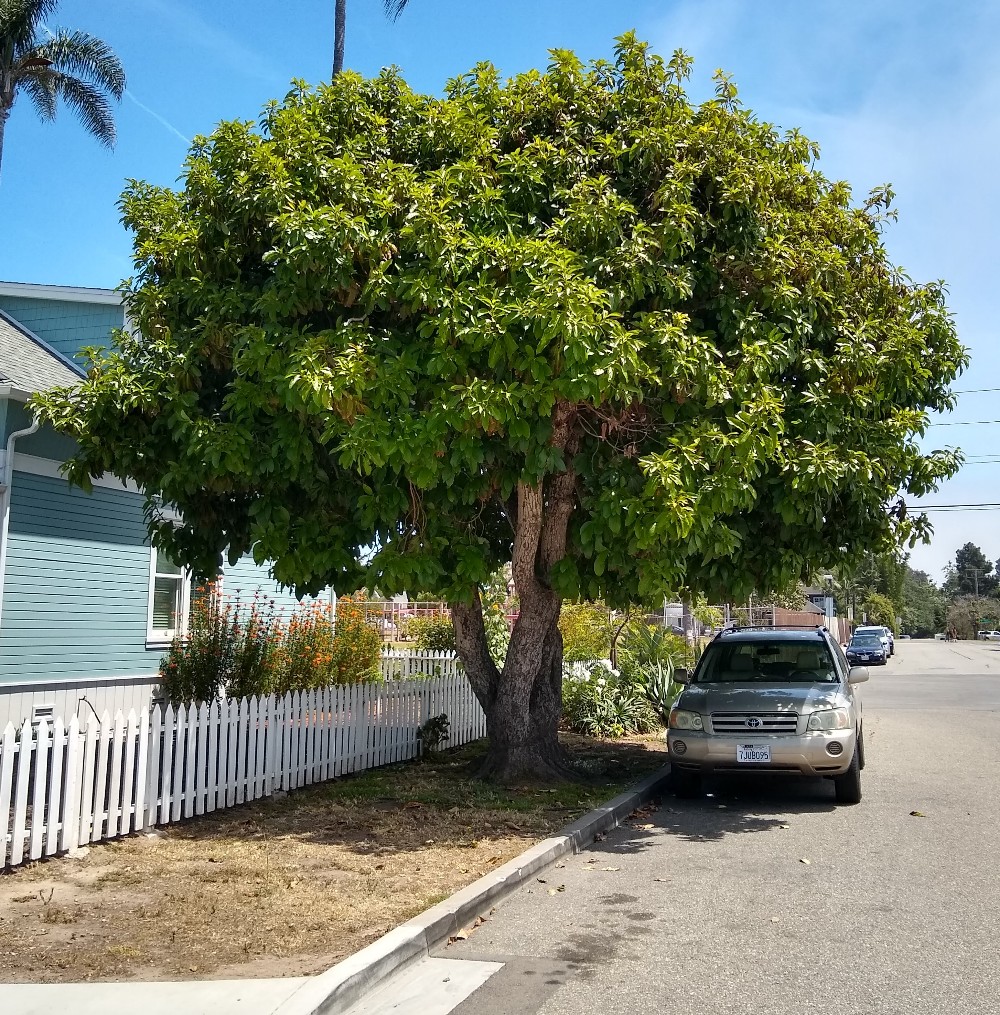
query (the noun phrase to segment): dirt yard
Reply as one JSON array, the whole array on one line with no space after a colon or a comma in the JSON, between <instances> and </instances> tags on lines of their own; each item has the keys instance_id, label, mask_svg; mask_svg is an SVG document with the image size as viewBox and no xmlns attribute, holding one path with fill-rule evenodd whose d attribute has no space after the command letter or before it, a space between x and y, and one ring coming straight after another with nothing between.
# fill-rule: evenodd
<instances>
[{"instance_id":1,"label":"dirt yard","mask_svg":"<svg viewBox=\"0 0 1000 1015\"><path fill-rule=\"evenodd\" d=\"M473 781L469 774L484 747L475 745L421 762L391 766L110 843L92 846L81 857L52 859L0 876L0 982L43 982L112 979L181 979L303 975L319 972L501 864L664 763L662 740L614 744L568 736L566 740L585 782L551 788L501 789Z\"/></svg>"}]
</instances>

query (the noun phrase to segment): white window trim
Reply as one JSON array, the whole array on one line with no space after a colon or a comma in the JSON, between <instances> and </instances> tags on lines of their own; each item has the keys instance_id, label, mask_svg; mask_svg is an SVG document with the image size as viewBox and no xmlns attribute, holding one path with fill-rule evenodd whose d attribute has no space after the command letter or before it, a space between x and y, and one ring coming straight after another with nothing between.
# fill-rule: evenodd
<instances>
[{"instance_id":1,"label":"white window trim","mask_svg":"<svg viewBox=\"0 0 1000 1015\"><path fill-rule=\"evenodd\" d=\"M154 630L153 623L155 580L157 575L156 569L157 551L155 546L150 546L150 555L147 597L147 616L146 649L168 648L178 636L185 637L187 630L192 586L191 573L187 568L181 568L182 588L179 630Z\"/></svg>"}]
</instances>

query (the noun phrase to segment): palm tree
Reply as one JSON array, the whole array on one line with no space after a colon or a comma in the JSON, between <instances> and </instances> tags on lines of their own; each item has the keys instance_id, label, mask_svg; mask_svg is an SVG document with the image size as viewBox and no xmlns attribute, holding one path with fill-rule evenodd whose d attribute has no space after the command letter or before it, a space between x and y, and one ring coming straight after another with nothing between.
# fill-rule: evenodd
<instances>
[{"instance_id":1,"label":"palm tree","mask_svg":"<svg viewBox=\"0 0 1000 1015\"><path fill-rule=\"evenodd\" d=\"M335 7L335 36L333 72L335 78L343 69L346 28L346 12L347 0L336 0ZM408 4L409 0L382 0L386 15L394 21L400 16Z\"/></svg>"},{"instance_id":2,"label":"palm tree","mask_svg":"<svg viewBox=\"0 0 1000 1015\"><path fill-rule=\"evenodd\" d=\"M43 122L55 119L59 98L72 109L87 130L103 145L112 148L117 138L110 97L120 101L125 89L125 73L118 58L106 43L86 33L61 29L49 33L44 23L57 9L59 0L0 0L0 161L2 165L4 132L13 104L20 93L27 94Z\"/></svg>"}]
</instances>

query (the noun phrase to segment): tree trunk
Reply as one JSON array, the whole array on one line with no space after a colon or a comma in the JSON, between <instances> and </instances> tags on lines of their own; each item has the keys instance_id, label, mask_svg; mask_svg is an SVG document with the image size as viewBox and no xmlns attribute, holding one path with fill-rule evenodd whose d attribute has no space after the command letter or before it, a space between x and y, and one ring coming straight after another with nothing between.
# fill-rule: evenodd
<instances>
[{"instance_id":1,"label":"tree trunk","mask_svg":"<svg viewBox=\"0 0 1000 1015\"><path fill-rule=\"evenodd\" d=\"M335 33L334 56L332 75L334 78L343 70L346 28L346 0L336 0L335 7Z\"/></svg>"},{"instance_id":2,"label":"tree trunk","mask_svg":"<svg viewBox=\"0 0 1000 1015\"><path fill-rule=\"evenodd\" d=\"M565 753L558 740L562 695L562 639L557 624L559 611L526 614L523 610L515 625L503 671L498 670L487 650L481 608L477 600L473 607L456 605L452 609L459 655L486 715L489 746L480 775L484 778L508 784L536 781L552 782L573 777ZM540 652L520 650L525 644L541 644Z\"/></svg>"},{"instance_id":3,"label":"tree trunk","mask_svg":"<svg viewBox=\"0 0 1000 1015\"><path fill-rule=\"evenodd\" d=\"M2 166L4 139L6 123L10 112L9 108L0 108L0 178L2 178Z\"/></svg>"},{"instance_id":4,"label":"tree trunk","mask_svg":"<svg viewBox=\"0 0 1000 1015\"><path fill-rule=\"evenodd\" d=\"M550 569L566 555L568 523L576 500L576 476L572 462L578 446L576 408L560 402L553 412L553 445L564 452L565 469L540 483L519 483L515 500L503 507L514 529L511 570L521 609L512 632L503 669L499 671L489 652L478 589L471 604L455 604L452 609L457 649L474 690L486 714L489 745L481 776L507 784L538 780L549 782L573 777L557 735L562 701L562 640L558 625L562 599L549 583Z\"/></svg>"}]
</instances>

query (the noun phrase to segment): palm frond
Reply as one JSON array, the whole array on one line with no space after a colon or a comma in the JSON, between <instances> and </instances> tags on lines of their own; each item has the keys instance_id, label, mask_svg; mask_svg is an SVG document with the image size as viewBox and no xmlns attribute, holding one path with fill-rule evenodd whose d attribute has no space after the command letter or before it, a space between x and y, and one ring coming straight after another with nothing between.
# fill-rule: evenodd
<instances>
[{"instance_id":1,"label":"palm frond","mask_svg":"<svg viewBox=\"0 0 1000 1015\"><path fill-rule=\"evenodd\" d=\"M19 82L20 89L29 96L40 119L44 121L51 121L56 118L58 89L53 79L53 73L49 71L41 71L22 78Z\"/></svg>"},{"instance_id":2,"label":"palm frond","mask_svg":"<svg viewBox=\"0 0 1000 1015\"><path fill-rule=\"evenodd\" d=\"M394 21L398 19L408 5L408 0L383 0L383 4L385 11L387 17Z\"/></svg>"},{"instance_id":3,"label":"palm frond","mask_svg":"<svg viewBox=\"0 0 1000 1015\"><path fill-rule=\"evenodd\" d=\"M126 87L126 77L121 63L109 45L88 33L58 29L53 38L36 47L35 52L39 57L52 61L54 69L64 74L83 79L97 86L120 100Z\"/></svg>"},{"instance_id":4,"label":"palm frond","mask_svg":"<svg viewBox=\"0 0 1000 1015\"><path fill-rule=\"evenodd\" d=\"M0 50L4 44L11 45L15 53L33 45L42 24L55 13L58 7L58 0L0 0Z\"/></svg>"},{"instance_id":5,"label":"palm frond","mask_svg":"<svg viewBox=\"0 0 1000 1015\"><path fill-rule=\"evenodd\" d=\"M60 97L74 111L85 127L99 142L110 148L114 146L116 139L116 130L111 105L103 91L87 82L67 74L52 71L53 83Z\"/></svg>"}]
</instances>

